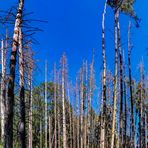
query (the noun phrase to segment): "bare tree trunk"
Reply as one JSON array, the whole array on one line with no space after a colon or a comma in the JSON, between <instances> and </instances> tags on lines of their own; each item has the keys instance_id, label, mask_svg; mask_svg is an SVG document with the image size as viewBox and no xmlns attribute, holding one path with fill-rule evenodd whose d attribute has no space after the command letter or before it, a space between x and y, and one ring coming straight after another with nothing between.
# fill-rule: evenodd
<instances>
[{"instance_id":1,"label":"bare tree trunk","mask_svg":"<svg viewBox=\"0 0 148 148\"><path fill-rule=\"evenodd\" d=\"M73 134L73 139L72 143L73 141L72 145L73 143L73 148L76 148L77 144L77 141L76 136L77 138L76 131L76 117L75 119L76 115L75 112L76 114L76 88L74 88L74 97L73 102L74 106L72 114L72 126L73 130L72 128Z\"/></svg>"},{"instance_id":2,"label":"bare tree trunk","mask_svg":"<svg viewBox=\"0 0 148 148\"><path fill-rule=\"evenodd\" d=\"M124 63L123 70L124 70L123 74L124 76L123 85L124 89L123 87L124 93L123 91L124 99L124 137L123 144L124 148L126 148L126 138L127 124L127 99L126 94L127 96L126 87L126 81L125 83L126 79L125 66L125 61Z\"/></svg>"},{"instance_id":3,"label":"bare tree trunk","mask_svg":"<svg viewBox=\"0 0 148 148\"><path fill-rule=\"evenodd\" d=\"M140 90L140 109L139 122L140 128L139 126L140 132L139 134L140 138L140 142L139 140L140 144L140 148L143 148L144 146L144 137L145 139L144 135L144 131L145 133L144 128L144 120L145 120L143 115L145 114L143 114L144 106L143 108L144 103L143 105L144 97L144 90L143 92L144 88L144 72L143 63L141 63L140 66L140 87L141 85Z\"/></svg>"},{"instance_id":4,"label":"bare tree trunk","mask_svg":"<svg viewBox=\"0 0 148 148\"><path fill-rule=\"evenodd\" d=\"M2 39L1 44L1 60L2 64L1 62L2 67L2 71L1 82L1 103L0 101L1 109L1 145L4 146L4 133L5 117L5 110L6 94L6 49L4 47L4 42Z\"/></svg>"},{"instance_id":5,"label":"bare tree trunk","mask_svg":"<svg viewBox=\"0 0 148 148\"><path fill-rule=\"evenodd\" d=\"M144 126L145 130L145 141L144 145L145 143L145 148L147 148L148 147L147 140L147 125L148 127L147 122L147 113L145 113L145 128Z\"/></svg>"},{"instance_id":6,"label":"bare tree trunk","mask_svg":"<svg viewBox=\"0 0 148 148\"><path fill-rule=\"evenodd\" d=\"M84 109L84 115L85 113L84 118L84 146L85 148L88 147L87 132L88 134L88 118L87 111L88 110ZM88 103L88 69L87 60L85 63L85 99L87 104L84 106L86 106L85 109L87 107Z\"/></svg>"},{"instance_id":7,"label":"bare tree trunk","mask_svg":"<svg viewBox=\"0 0 148 148\"><path fill-rule=\"evenodd\" d=\"M121 148L123 144L123 60L122 53L121 42L120 27L119 18L117 23L119 24L117 25L118 31L118 45L119 53L120 67L120 117L119 121L120 119L119 123L120 121L119 136L119 144Z\"/></svg>"},{"instance_id":8,"label":"bare tree trunk","mask_svg":"<svg viewBox=\"0 0 148 148\"><path fill-rule=\"evenodd\" d=\"M84 130L83 123L84 125L83 120L83 113L84 99L83 101L84 97L83 99L84 95L84 91L83 93L84 88L83 84L84 86L83 82L84 84L83 80L84 82L83 74L84 74L83 70L84 72L84 68L83 66L80 72L80 148L83 148L83 133L84 135L83 131L84 132L83 128Z\"/></svg>"},{"instance_id":9,"label":"bare tree trunk","mask_svg":"<svg viewBox=\"0 0 148 148\"><path fill-rule=\"evenodd\" d=\"M102 17L102 50L103 66L103 77L102 84L103 82L102 89L102 106L103 106L102 110L103 114L101 115L103 115L101 119L101 131L100 142L100 146L101 148L105 148L105 125L106 109L106 61L105 46L105 18L107 3L107 1L105 1L104 10Z\"/></svg>"},{"instance_id":10,"label":"bare tree trunk","mask_svg":"<svg viewBox=\"0 0 148 148\"><path fill-rule=\"evenodd\" d=\"M62 147L61 146L61 141L60 143L61 137L61 132L60 119L60 93L61 95L60 90L60 86L59 77L59 73L58 73L57 77L58 85L58 89L57 87L58 93L58 101L57 110L58 114L57 112L58 118L57 116L58 126L58 148Z\"/></svg>"},{"instance_id":11,"label":"bare tree trunk","mask_svg":"<svg viewBox=\"0 0 148 148\"><path fill-rule=\"evenodd\" d=\"M78 94L78 81L76 78L76 118L77 122L76 120L77 130L77 135L76 133L77 141L77 148L80 148L80 143L79 136L80 138L80 134L79 130L80 132L79 127L79 122L80 124L79 119L79 107Z\"/></svg>"},{"instance_id":12,"label":"bare tree trunk","mask_svg":"<svg viewBox=\"0 0 148 148\"><path fill-rule=\"evenodd\" d=\"M129 22L128 31L128 64L129 76L130 90L130 94L131 108L131 126L132 130L130 131L132 131L131 136L131 147L134 147L134 132L135 134L134 127L134 120L133 105L133 92L131 91L133 91L132 87L132 83L131 68L131 52L130 37L130 31L131 25Z\"/></svg>"},{"instance_id":13,"label":"bare tree trunk","mask_svg":"<svg viewBox=\"0 0 148 148\"><path fill-rule=\"evenodd\" d=\"M51 133L51 118L49 114L49 148L52 148L52 144ZM54 135L54 134L53 133L53 135Z\"/></svg>"},{"instance_id":14,"label":"bare tree trunk","mask_svg":"<svg viewBox=\"0 0 148 148\"><path fill-rule=\"evenodd\" d=\"M65 55L63 55L62 60L62 105L63 119L63 148L67 148L67 144L66 129L66 123L65 108L65 64L66 60L65 62L66 58Z\"/></svg>"},{"instance_id":15,"label":"bare tree trunk","mask_svg":"<svg viewBox=\"0 0 148 148\"><path fill-rule=\"evenodd\" d=\"M12 45L12 49L10 61L10 72L8 84L8 96L6 104L5 117L5 128L4 135L5 133L4 146L6 148L12 148L13 146L13 115L14 99L14 89L15 75L16 59L17 52L18 46L19 33L19 29L21 25L22 21L22 15L24 3L24 0L19 0L19 4L17 13L16 18L14 30L13 40Z\"/></svg>"},{"instance_id":16,"label":"bare tree trunk","mask_svg":"<svg viewBox=\"0 0 148 148\"><path fill-rule=\"evenodd\" d=\"M55 133L54 140L55 138L54 148L58 147L57 146L57 100L56 102L57 98L57 89L56 85L57 87L56 80L57 78L56 77L57 73L56 75L56 63L54 66L54 135Z\"/></svg>"},{"instance_id":17,"label":"bare tree trunk","mask_svg":"<svg viewBox=\"0 0 148 148\"><path fill-rule=\"evenodd\" d=\"M25 95L24 80L24 61L23 52L22 37L22 31L20 27L19 32L19 68L20 84L20 120L19 127L18 131L19 130L20 146L21 148L25 148L26 146L26 133L25 129L26 125L25 118L26 114L25 116Z\"/></svg>"},{"instance_id":18,"label":"bare tree trunk","mask_svg":"<svg viewBox=\"0 0 148 148\"><path fill-rule=\"evenodd\" d=\"M42 136L42 132L43 134L42 129L42 120L40 118L40 148L42 148L43 144L43 142L42 139L43 141Z\"/></svg>"},{"instance_id":19,"label":"bare tree trunk","mask_svg":"<svg viewBox=\"0 0 148 148\"><path fill-rule=\"evenodd\" d=\"M47 126L48 122L47 119L48 121L47 116L47 82L48 84L47 79L47 61L45 61L45 148L47 148L48 144L47 143L47 134L48 134L47 130L48 124Z\"/></svg>"},{"instance_id":20,"label":"bare tree trunk","mask_svg":"<svg viewBox=\"0 0 148 148\"><path fill-rule=\"evenodd\" d=\"M70 135L69 139L70 138L69 142L70 140L70 148L72 148L72 114L71 116L72 112L71 114L72 109L71 111L70 97L70 85L67 81L68 85L67 83L67 87L68 91L67 89L67 95L69 104L68 108L69 112L69 125L70 123L69 128L70 126L69 130L71 130L69 132L69 137Z\"/></svg>"},{"instance_id":21,"label":"bare tree trunk","mask_svg":"<svg viewBox=\"0 0 148 148\"><path fill-rule=\"evenodd\" d=\"M27 99L28 96L29 110L28 116L29 114L28 123L28 139L27 137L28 141L28 148L32 148L32 143L33 139L32 134L32 100L33 102L32 98L33 100L32 83L32 76L34 63L32 55L33 55L32 51L29 49L27 49L27 51L23 53L23 57L27 57L27 60L26 58L22 59L24 60L25 69L24 70L28 71L26 72L27 76L26 74L27 80L27 89L28 91L26 99Z\"/></svg>"},{"instance_id":22,"label":"bare tree trunk","mask_svg":"<svg viewBox=\"0 0 148 148\"><path fill-rule=\"evenodd\" d=\"M32 132L32 98L33 100L32 95L32 73L31 71L28 75L28 86L29 90L28 88L29 92L29 148L32 148L32 139L33 141Z\"/></svg>"},{"instance_id":23,"label":"bare tree trunk","mask_svg":"<svg viewBox=\"0 0 148 148\"><path fill-rule=\"evenodd\" d=\"M114 76L114 84L113 99L113 108L112 123L112 130L111 135L112 133L111 140L111 148L115 147L114 146L115 130L116 117L116 113L117 107L116 108L117 94L117 85L118 69L118 44L117 25L119 13L119 10L116 10L114 15L115 17L115 28L114 32L115 30L114 36L115 34L115 67L114 71L115 69Z\"/></svg>"},{"instance_id":24,"label":"bare tree trunk","mask_svg":"<svg viewBox=\"0 0 148 148\"><path fill-rule=\"evenodd\" d=\"M73 143L73 148L76 148L76 135L75 128L76 130L75 126L76 127L75 125L75 121L74 114L72 114L72 121L73 133L73 141L72 145Z\"/></svg>"},{"instance_id":25,"label":"bare tree trunk","mask_svg":"<svg viewBox=\"0 0 148 148\"><path fill-rule=\"evenodd\" d=\"M139 101L140 105L139 108L140 106L139 113L139 148L142 148L142 131L141 133L142 129L141 131L142 127L142 123L140 122L142 122L141 117L142 119L142 94L141 89L140 87L139 96Z\"/></svg>"}]
</instances>

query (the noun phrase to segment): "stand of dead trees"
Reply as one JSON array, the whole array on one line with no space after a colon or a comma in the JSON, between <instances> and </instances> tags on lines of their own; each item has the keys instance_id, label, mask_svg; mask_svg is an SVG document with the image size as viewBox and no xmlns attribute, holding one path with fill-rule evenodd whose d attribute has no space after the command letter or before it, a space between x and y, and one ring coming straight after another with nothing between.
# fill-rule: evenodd
<instances>
[{"instance_id":1,"label":"stand of dead trees","mask_svg":"<svg viewBox=\"0 0 148 148\"><path fill-rule=\"evenodd\" d=\"M102 13L102 67L100 83L96 85L96 80L98 76L95 75L95 51L92 55L92 60L90 63L86 60L82 61L82 65L75 78L69 79L68 60L65 53L62 56L59 63L54 64L52 73L52 77L49 73L47 59L45 62L45 72L45 81L33 86L35 79L34 73L38 72L35 68L34 52L31 48L31 41L26 41L25 31L23 27L27 24L23 24L24 10L24 0L19 0L17 11L15 15L13 35L9 34L9 30L6 31L6 36L1 39L1 63L0 116L0 134L0 147L7 148L15 147L16 148L33 148L37 147L44 148L96 148L96 147L103 148L132 148L136 147L141 148L148 148L148 117L147 119L148 111L148 79L145 71L143 59L139 65L139 79L136 80L132 75L132 60L131 56L132 52L131 36L132 22L138 23L138 18L133 8L134 0L106 0L104 4L104 9ZM114 73L112 73L112 69L108 69L108 65L106 47L106 29L105 27L107 8L112 7L114 14L113 23L114 21ZM120 13L123 13L130 17L129 27L127 25L127 32L128 48L123 50L122 41L119 17L120 19Z\"/></svg>"}]
</instances>

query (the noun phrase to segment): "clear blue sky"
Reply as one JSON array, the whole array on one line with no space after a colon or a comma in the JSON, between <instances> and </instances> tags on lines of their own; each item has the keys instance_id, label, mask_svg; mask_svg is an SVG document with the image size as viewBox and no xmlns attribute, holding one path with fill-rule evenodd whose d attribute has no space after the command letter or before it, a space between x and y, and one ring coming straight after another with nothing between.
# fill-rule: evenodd
<instances>
[{"instance_id":1,"label":"clear blue sky","mask_svg":"<svg viewBox=\"0 0 148 148\"><path fill-rule=\"evenodd\" d=\"M35 37L40 43L40 45L33 45L33 48L36 53L36 57L38 60L38 64L39 69L43 69L45 59L48 59L49 67L50 71L53 67L53 63L58 61L63 52L65 52L68 58L70 77L73 77L79 69L83 59L91 60L91 55L93 47L95 50L95 67L96 75L100 76L100 72L102 60L101 55L101 27L102 13L104 5L104 0L25 0L25 4L26 12L35 12L31 17L34 19L46 20L48 21L47 25L46 23L35 24L42 29L44 29L44 33L38 33ZM142 19L140 29L133 27L132 32L131 42L134 44L134 48L132 52L132 67L134 76L138 77L137 68L142 56L144 60L146 71L148 71L148 58L146 55L148 52L146 49L148 46L148 28L147 30L148 22L147 9L148 1L146 0L142 1L138 0L135 5L135 9L139 17ZM107 9L106 24L106 41L107 63L109 68L113 69L114 59L113 33L113 11L109 8ZM121 15L121 28L122 44L127 42L127 35L128 17ZM17 0L0 0L0 9L6 9L13 5L17 5ZM125 43L123 47L125 51L125 56L127 57L126 53L127 49L127 45ZM44 76L42 72L42 74L38 74L42 77L38 80L43 80Z\"/></svg>"}]
</instances>

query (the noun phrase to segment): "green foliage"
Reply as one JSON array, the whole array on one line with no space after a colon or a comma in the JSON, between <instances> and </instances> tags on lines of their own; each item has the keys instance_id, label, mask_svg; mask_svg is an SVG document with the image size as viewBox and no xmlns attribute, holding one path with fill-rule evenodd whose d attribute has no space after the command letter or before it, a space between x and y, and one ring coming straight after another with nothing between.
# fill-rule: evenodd
<instances>
[{"instance_id":1,"label":"green foliage","mask_svg":"<svg viewBox=\"0 0 148 148\"><path fill-rule=\"evenodd\" d=\"M120 9L121 12L127 15L128 15L133 18L136 22L137 28L138 26L138 22L139 20L136 14L133 6L135 2L135 0L108 0L107 2L110 7L116 10L119 9Z\"/></svg>"}]
</instances>

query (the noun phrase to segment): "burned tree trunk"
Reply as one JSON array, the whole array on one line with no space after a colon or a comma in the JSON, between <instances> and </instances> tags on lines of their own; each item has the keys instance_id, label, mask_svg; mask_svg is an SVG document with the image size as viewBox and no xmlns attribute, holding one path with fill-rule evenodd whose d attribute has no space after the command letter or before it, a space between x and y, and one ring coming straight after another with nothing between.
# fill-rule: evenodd
<instances>
[{"instance_id":1,"label":"burned tree trunk","mask_svg":"<svg viewBox=\"0 0 148 148\"><path fill-rule=\"evenodd\" d=\"M117 85L118 69L118 42L117 35L118 37L117 30L117 25L119 14L119 10L116 10L114 15L115 17L115 29L114 27L115 31L114 29L115 34L114 32L115 38L115 62L114 77L114 83L113 98L113 108L112 123L112 131L111 135L112 133L111 140L111 148L115 147L114 146L115 130L116 117L116 113L117 107L116 108L117 94Z\"/></svg>"},{"instance_id":2,"label":"burned tree trunk","mask_svg":"<svg viewBox=\"0 0 148 148\"><path fill-rule=\"evenodd\" d=\"M134 147L134 132L135 134L134 127L134 119L133 104L133 94L132 83L131 68L131 52L130 37L130 31L131 25L129 22L128 31L128 63L129 77L130 92L130 96L131 108L131 129L132 127L131 132L131 147Z\"/></svg>"},{"instance_id":3,"label":"burned tree trunk","mask_svg":"<svg viewBox=\"0 0 148 148\"><path fill-rule=\"evenodd\" d=\"M120 121L119 125L120 123L119 136L119 143L120 147L122 147L123 141L123 58L122 54L121 41L120 31L120 27L119 18L117 23L119 24L117 25L118 31L118 42L119 56L120 70L120 117L119 121L120 119L119 123Z\"/></svg>"},{"instance_id":4,"label":"burned tree trunk","mask_svg":"<svg viewBox=\"0 0 148 148\"><path fill-rule=\"evenodd\" d=\"M8 84L8 96L6 104L5 117L5 126L4 135L5 133L4 140L4 147L7 148L12 148L13 146L13 116L14 98L14 88L15 76L16 58L18 46L19 30L20 26L21 28L22 18L23 8L24 4L24 0L19 0L19 4L17 13L16 18L14 30L13 40L12 45L12 50L10 60L10 72Z\"/></svg>"},{"instance_id":5,"label":"burned tree trunk","mask_svg":"<svg viewBox=\"0 0 148 148\"><path fill-rule=\"evenodd\" d=\"M54 140L55 138L54 148L57 148L57 89L56 78L57 80L56 75L57 75L56 68L56 63L54 66L54 133L55 137Z\"/></svg>"},{"instance_id":6,"label":"burned tree trunk","mask_svg":"<svg viewBox=\"0 0 148 148\"><path fill-rule=\"evenodd\" d=\"M84 133L84 128L83 123L84 125L83 118L83 113L84 109L83 111L84 103L84 99L83 101L84 97L83 99L84 95L84 91L83 93L84 88L83 84L84 85L83 81L84 81L83 75L84 73L83 72L84 68L82 65L82 68L80 72L80 148L83 148L83 133L84 135L83 131Z\"/></svg>"},{"instance_id":7,"label":"burned tree trunk","mask_svg":"<svg viewBox=\"0 0 148 148\"><path fill-rule=\"evenodd\" d=\"M125 83L126 79L126 75L125 66L125 61L124 63L123 66L124 64L123 69L123 89L124 103L124 134L123 147L126 148L126 140L127 136L126 135L127 131L126 133L127 129L127 99L126 94L127 96L126 85L126 81ZM123 57L124 59L124 54Z\"/></svg>"},{"instance_id":8,"label":"burned tree trunk","mask_svg":"<svg viewBox=\"0 0 148 148\"><path fill-rule=\"evenodd\" d=\"M19 133L20 142L20 146L21 148L25 148L26 146L26 137L25 124L26 126L25 117L25 95L24 80L24 61L23 52L22 37L22 31L20 27L19 29L19 68L20 84L20 121L18 129Z\"/></svg>"},{"instance_id":9,"label":"burned tree trunk","mask_svg":"<svg viewBox=\"0 0 148 148\"><path fill-rule=\"evenodd\" d=\"M102 52L103 64L103 68L102 83L103 83L102 86L102 109L101 124L101 128L100 143L100 147L103 148L105 147L105 125L106 109L106 61L105 46L105 17L107 4L107 0L105 3L104 10L102 17Z\"/></svg>"},{"instance_id":10,"label":"burned tree trunk","mask_svg":"<svg viewBox=\"0 0 148 148\"><path fill-rule=\"evenodd\" d=\"M47 133L48 127L48 123L47 110L48 106L47 105L47 82L48 84L47 79L47 61L45 61L45 148L47 148L47 137L48 131Z\"/></svg>"}]
</instances>

